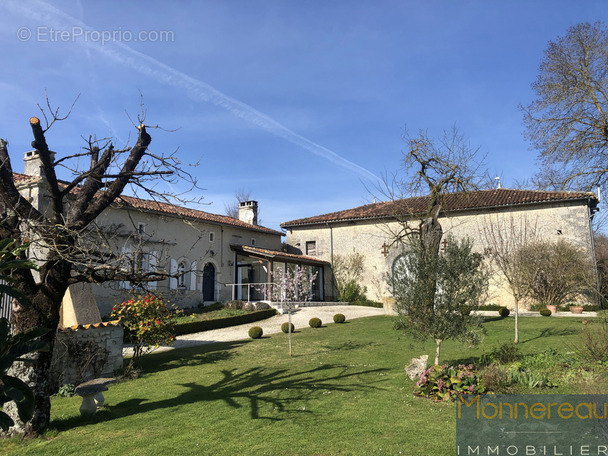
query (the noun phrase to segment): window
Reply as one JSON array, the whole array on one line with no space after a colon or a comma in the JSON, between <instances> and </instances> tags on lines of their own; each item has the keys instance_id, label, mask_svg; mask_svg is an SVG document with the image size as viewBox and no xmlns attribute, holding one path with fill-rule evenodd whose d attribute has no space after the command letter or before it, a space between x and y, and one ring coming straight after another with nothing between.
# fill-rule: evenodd
<instances>
[{"instance_id":1,"label":"window","mask_svg":"<svg viewBox=\"0 0 608 456\"><path fill-rule=\"evenodd\" d=\"M306 255L312 256L316 256L316 241L306 241Z\"/></svg>"},{"instance_id":2,"label":"window","mask_svg":"<svg viewBox=\"0 0 608 456\"><path fill-rule=\"evenodd\" d=\"M210 232L209 235L209 242L212 243L215 241L215 234L214 232Z\"/></svg>"},{"instance_id":3,"label":"window","mask_svg":"<svg viewBox=\"0 0 608 456\"><path fill-rule=\"evenodd\" d=\"M137 228L137 234L141 235L145 234L145 223L138 223Z\"/></svg>"},{"instance_id":4,"label":"window","mask_svg":"<svg viewBox=\"0 0 608 456\"><path fill-rule=\"evenodd\" d=\"M254 246L256 245L256 242L254 238L252 238L251 241L251 245Z\"/></svg>"},{"instance_id":5,"label":"window","mask_svg":"<svg viewBox=\"0 0 608 456\"><path fill-rule=\"evenodd\" d=\"M178 287L183 288L187 287L186 286L186 265L183 261L178 264L177 270L178 276L177 282Z\"/></svg>"}]
</instances>

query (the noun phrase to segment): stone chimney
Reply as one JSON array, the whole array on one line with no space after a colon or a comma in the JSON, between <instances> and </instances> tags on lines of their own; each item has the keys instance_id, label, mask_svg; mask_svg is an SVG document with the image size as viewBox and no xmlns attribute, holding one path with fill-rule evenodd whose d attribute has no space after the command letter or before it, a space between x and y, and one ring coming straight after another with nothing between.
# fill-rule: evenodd
<instances>
[{"instance_id":1,"label":"stone chimney","mask_svg":"<svg viewBox=\"0 0 608 456\"><path fill-rule=\"evenodd\" d=\"M38 150L34 150L25 153L24 160L24 174L33 177L45 177L41 159ZM51 157L51 161L54 161L55 157L55 152L50 151Z\"/></svg>"},{"instance_id":2,"label":"stone chimney","mask_svg":"<svg viewBox=\"0 0 608 456\"><path fill-rule=\"evenodd\" d=\"M246 201L239 203L239 220L240 220L249 224L256 225L258 224L258 201Z\"/></svg>"}]
</instances>

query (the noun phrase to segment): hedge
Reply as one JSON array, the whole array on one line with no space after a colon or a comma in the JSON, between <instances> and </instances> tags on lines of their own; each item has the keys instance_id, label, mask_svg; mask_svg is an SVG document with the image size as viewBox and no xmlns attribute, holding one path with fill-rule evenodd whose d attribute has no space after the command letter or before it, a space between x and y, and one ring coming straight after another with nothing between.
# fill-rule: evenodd
<instances>
[{"instance_id":1,"label":"hedge","mask_svg":"<svg viewBox=\"0 0 608 456\"><path fill-rule=\"evenodd\" d=\"M272 317L276 314L276 309L268 309L266 310L254 311L246 314L229 317L220 318L208 320L197 320L176 324L175 329L175 336L228 327L250 323Z\"/></svg>"}]
</instances>

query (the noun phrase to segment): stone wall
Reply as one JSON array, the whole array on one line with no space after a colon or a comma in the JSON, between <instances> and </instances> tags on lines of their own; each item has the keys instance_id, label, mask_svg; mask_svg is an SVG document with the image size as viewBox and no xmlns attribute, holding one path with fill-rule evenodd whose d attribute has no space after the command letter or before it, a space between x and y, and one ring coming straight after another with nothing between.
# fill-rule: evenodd
<instances>
[{"instance_id":1,"label":"stone wall","mask_svg":"<svg viewBox=\"0 0 608 456\"><path fill-rule=\"evenodd\" d=\"M101 377L112 377L116 371L121 370L123 366L122 350L123 346L123 328L117 321L92 325L80 325L58 330L53 356L51 371L52 385L56 388L64 384L78 384L91 379Z\"/></svg>"}]
</instances>

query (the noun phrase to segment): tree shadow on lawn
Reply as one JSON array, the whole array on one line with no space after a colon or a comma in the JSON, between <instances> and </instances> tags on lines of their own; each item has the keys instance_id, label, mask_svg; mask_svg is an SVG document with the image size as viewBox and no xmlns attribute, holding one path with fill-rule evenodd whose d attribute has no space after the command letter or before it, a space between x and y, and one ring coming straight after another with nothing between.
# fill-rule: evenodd
<instances>
[{"instance_id":1,"label":"tree shadow on lawn","mask_svg":"<svg viewBox=\"0 0 608 456\"><path fill-rule=\"evenodd\" d=\"M234 350L251 341L245 340L240 341L212 343L174 349L157 353L150 353L141 357L142 375L144 376L153 373L170 369L182 367L191 366L227 360L236 356Z\"/></svg>"},{"instance_id":2,"label":"tree shadow on lawn","mask_svg":"<svg viewBox=\"0 0 608 456\"><path fill-rule=\"evenodd\" d=\"M541 330L540 330L536 336L520 341L520 344L524 344L540 338L556 336L557 337L568 336L576 334L581 331L571 328L558 329L552 328L546 328Z\"/></svg>"},{"instance_id":3,"label":"tree shadow on lawn","mask_svg":"<svg viewBox=\"0 0 608 456\"><path fill-rule=\"evenodd\" d=\"M302 401L316 399L328 391L335 392L367 391L379 389L380 387L371 385L387 379L377 380L375 375L390 370L383 368L353 371L346 366L333 364L319 366L308 370L295 372L285 369L251 368L240 373L235 369L222 370L222 379L212 385L203 385L192 382L180 385L188 389L175 397L149 403L146 398L133 398L114 405L106 405L90 418L75 416L70 418L53 420L49 428L63 431L76 427L120 418L132 415L197 403L223 401L234 409L245 407L244 403L248 403L251 419L262 419L276 421L287 419L294 413L315 413L292 405ZM285 414L285 417L262 416L261 406ZM364 375L374 375L374 379L361 384L357 378ZM352 377L354 381L348 382Z\"/></svg>"}]
</instances>

